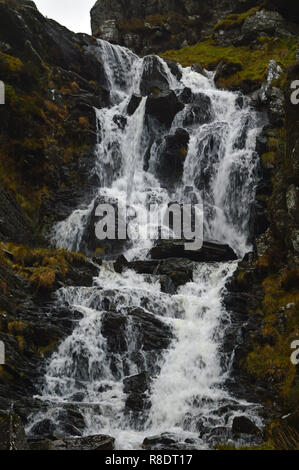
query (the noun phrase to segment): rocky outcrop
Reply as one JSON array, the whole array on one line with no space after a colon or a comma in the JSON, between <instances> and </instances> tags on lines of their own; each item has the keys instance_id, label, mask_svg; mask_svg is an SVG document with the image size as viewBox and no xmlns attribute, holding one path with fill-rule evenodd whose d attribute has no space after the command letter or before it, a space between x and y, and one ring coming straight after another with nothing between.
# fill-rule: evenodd
<instances>
[{"instance_id":1,"label":"rocky outcrop","mask_svg":"<svg viewBox=\"0 0 299 470\"><path fill-rule=\"evenodd\" d=\"M30 397L36 394L40 380L44 373L43 367L45 358L49 356L62 339L71 333L81 315L80 313L56 306L53 292L64 285L81 285L92 286L93 277L98 273L98 267L80 255L39 249L31 251L17 246L10 252L4 252L0 247L0 339L5 345L5 364L0 366L0 412L10 412L12 405L24 424L33 408L38 410L41 404Z\"/></svg>"},{"instance_id":2,"label":"rocky outcrop","mask_svg":"<svg viewBox=\"0 0 299 470\"><path fill-rule=\"evenodd\" d=\"M298 22L298 15L292 4L286 5L280 0L269 1L265 2L266 9L262 10L259 0L235 0L231 1L221 0L209 2L183 0L179 2L171 0L160 0L156 2L149 0L138 1L134 0L125 3L120 0L113 0L112 4L107 0L98 0L91 11L91 25L93 34L114 43L121 44L144 55L169 49L178 49L206 39L213 33L215 40L222 45L243 45L255 40L260 36L271 36L288 37L298 30L292 22Z\"/></svg>"},{"instance_id":3,"label":"rocky outcrop","mask_svg":"<svg viewBox=\"0 0 299 470\"><path fill-rule=\"evenodd\" d=\"M0 120L1 133L0 140L1 157L0 198L0 218L2 213L10 214L5 223L0 221L0 236L3 241L9 239L20 243L31 244L38 243L49 225L68 216L74 206L90 186L89 173L94 161L93 147L96 142L96 122L93 106L100 107L108 103L109 97L105 75L100 60L92 53L97 41L86 35L76 35L57 23L42 16L31 1L24 0L16 6L9 2L0 2L0 44L6 45L0 48L0 68L1 78L6 84L6 106L2 106Z\"/></svg>"},{"instance_id":4,"label":"rocky outcrop","mask_svg":"<svg viewBox=\"0 0 299 470\"><path fill-rule=\"evenodd\" d=\"M0 415L0 451L20 451L29 450L29 448L23 425L19 416L11 413L7 415Z\"/></svg>"},{"instance_id":5,"label":"rocky outcrop","mask_svg":"<svg viewBox=\"0 0 299 470\"><path fill-rule=\"evenodd\" d=\"M187 131L183 129L177 129L174 135L171 135L164 137L163 141L159 148L155 171L162 184L172 187L176 185L181 179L183 175L184 165L188 151L188 146L190 137Z\"/></svg>"},{"instance_id":6,"label":"rocky outcrop","mask_svg":"<svg viewBox=\"0 0 299 470\"><path fill-rule=\"evenodd\" d=\"M213 33L213 37L217 43L222 46L227 46L231 45L238 46L242 46L255 43L259 37L272 37L289 38L299 33L298 25L286 21L281 14L276 11L271 11L263 9L256 11L258 9L251 9L247 15L237 17L237 15L229 15L224 21L217 24Z\"/></svg>"},{"instance_id":7,"label":"rocky outcrop","mask_svg":"<svg viewBox=\"0 0 299 470\"><path fill-rule=\"evenodd\" d=\"M168 240L163 240L156 245L150 252L151 259L185 258L197 262L223 262L236 260L237 257L233 250L227 245L223 245L212 242L204 241L201 249L193 251L186 249L184 241Z\"/></svg>"}]
</instances>

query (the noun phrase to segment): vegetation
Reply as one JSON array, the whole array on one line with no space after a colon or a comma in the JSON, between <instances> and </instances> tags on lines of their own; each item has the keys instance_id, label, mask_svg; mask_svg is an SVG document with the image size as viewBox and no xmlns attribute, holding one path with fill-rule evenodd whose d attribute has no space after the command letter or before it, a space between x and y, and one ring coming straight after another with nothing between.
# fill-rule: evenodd
<instances>
[{"instance_id":1,"label":"vegetation","mask_svg":"<svg viewBox=\"0 0 299 470\"><path fill-rule=\"evenodd\" d=\"M212 39L178 50L167 51L160 54L163 58L177 62L184 66L190 66L200 62L203 67L209 70L214 70L219 63L236 64L240 70L227 77L222 77L217 83L219 87L227 89L239 89L243 87L245 82L251 82L257 89L266 77L269 61L273 59L284 68L290 64L295 60L297 48L297 39L294 38L286 39L264 38L260 37L258 48L253 49L249 46L243 46L239 47L231 46L223 47L216 44Z\"/></svg>"},{"instance_id":2,"label":"vegetation","mask_svg":"<svg viewBox=\"0 0 299 470\"><path fill-rule=\"evenodd\" d=\"M31 249L23 245L17 245L10 243L5 244L0 244L0 254L1 258L0 262L7 264L16 274L21 275L24 279L30 283L36 293L41 291L50 292L57 286L57 280L62 282L65 280L71 265L80 265L86 261L86 257L79 253L73 253L66 250L42 249L44 248ZM10 257L5 256L5 252L9 253Z\"/></svg>"},{"instance_id":3,"label":"vegetation","mask_svg":"<svg viewBox=\"0 0 299 470\"><path fill-rule=\"evenodd\" d=\"M236 27L241 27L246 19L254 14L262 8L260 7L255 7L246 12L239 14L232 14L228 15L225 19L216 24L214 28L214 31L223 30L227 30L232 29Z\"/></svg>"}]
</instances>

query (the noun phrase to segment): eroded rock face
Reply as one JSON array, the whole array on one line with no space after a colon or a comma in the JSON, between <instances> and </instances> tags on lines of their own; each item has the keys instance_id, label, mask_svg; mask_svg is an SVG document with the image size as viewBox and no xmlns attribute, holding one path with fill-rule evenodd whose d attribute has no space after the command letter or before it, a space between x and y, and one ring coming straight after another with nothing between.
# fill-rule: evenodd
<instances>
[{"instance_id":1,"label":"eroded rock face","mask_svg":"<svg viewBox=\"0 0 299 470\"><path fill-rule=\"evenodd\" d=\"M229 28L224 25L221 29L221 22L212 35L219 45L226 46L232 45L237 46L247 45L256 41L260 37L273 37L288 38L299 32L298 26L292 23L286 21L284 17L279 12L263 9L263 10L255 12L247 17L244 22L232 24Z\"/></svg>"},{"instance_id":2,"label":"eroded rock face","mask_svg":"<svg viewBox=\"0 0 299 470\"><path fill-rule=\"evenodd\" d=\"M125 45L137 51L154 52L160 44L163 49L163 44L172 44L179 48L186 41L194 42L200 37L196 28L200 26L202 19L202 8L200 9L197 2L193 0L187 0L179 2L172 0L160 0L156 2L149 0L138 1L130 0L124 3L120 0L99 0L94 6L91 11L91 25L93 34L112 42Z\"/></svg>"},{"instance_id":3,"label":"eroded rock face","mask_svg":"<svg viewBox=\"0 0 299 470\"><path fill-rule=\"evenodd\" d=\"M7 416L3 415L0 415L0 450L11 451L19 451L28 450L29 448L23 425L19 416L15 414L8 414Z\"/></svg>"},{"instance_id":4,"label":"eroded rock face","mask_svg":"<svg viewBox=\"0 0 299 470\"><path fill-rule=\"evenodd\" d=\"M184 164L188 151L188 146L190 137L187 131L183 129L178 129L174 135L166 136L159 150L156 165L156 173L161 182L170 186L178 183L182 177L184 168Z\"/></svg>"}]
</instances>

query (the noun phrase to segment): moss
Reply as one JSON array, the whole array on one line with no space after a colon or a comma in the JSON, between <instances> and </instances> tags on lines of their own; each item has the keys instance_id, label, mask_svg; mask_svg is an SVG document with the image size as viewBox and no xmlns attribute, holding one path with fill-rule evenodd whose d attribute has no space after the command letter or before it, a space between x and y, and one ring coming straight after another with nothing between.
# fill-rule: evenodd
<instances>
[{"instance_id":1,"label":"moss","mask_svg":"<svg viewBox=\"0 0 299 470\"><path fill-rule=\"evenodd\" d=\"M267 276L262 283L264 294L264 298L261 307L261 315L263 316L262 327L262 333L263 341L255 342L252 352L250 352L245 361L244 366L249 374L261 378L274 384L280 391L282 401L288 402L293 394L293 387L297 385L295 380L296 376L296 366L291 363L291 355L292 351L290 347L293 340L299 337L299 294L298 290L299 268L286 268L278 274ZM270 265L271 256L266 254L259 258L259 265L266 264L268 270Z\"/></svg>"},{"instance_id":2,"label":"moss","mask_svg":"<svg viewBox=\"0 0 299 470\"><path fill-rule=\"evenodd\" d=\"M180 147L179 151L180 155L184 158L187 156L188 152L188 148L184 146L183 146L181 147Z\"/></svg>"},{"instance_id":3,"label":"moss","mask_svg":"<svg viewBox=\"0 0 299 470\"><path fill-rule=\"evenodd\" d=\"M9 75L21 72L23 69L23 62L19 59L10 55L0 52L0 74L3 79L3 77L5 78Z\"/></svg>"},{"instance_id":4,"label":"moss","mask_svg":"<svg viewBox=\"0 0 299 470\"><path fill-rule=\"evenodd\" d=\"M271 164L269 165L274 165L276 157L275 152L271 151L272 152L268 152L261 155L261 158L262 162L265 166Z\"/></svg>"},{"instance_id":5,"label":"moss","mask_svg":"<svg viewBox=\"0 0 299 470\"><path fill-rule=\"evenodd\" d=\"M20 275L31 284L36 293L43 291L52 291L56 285L56 281L65 281L71 264L73 267L80 266L86 261L86 257L82 254L69 252L62 249L58 250L38 248L39 249L31 249L25 246L9 243L3 246L12 254L13 261L5 257L5 263L19 275Z\"/></svg>"},{"instance_id":6,"label":"moss","mask_svg":"<svg viewBox=\"0 0 299 470\"><path fill-rule=\"evenodd\" d=\"M37 292L47 290L45 291L49 291L53 290L54 285L56 278L56 270L51 268L38 268L36 269L35 269L33 274L29 277L29 282L33 285Z\"/></svg>"},{"instance_id":7,"label":"moss","mask_svg":"<svg viewBox=\"0 0 299 470\"><path fill-rule=\"evenodd\" d=\"M284 68L290 64L295 60L297 48L297 39L282 39L278 40L273 38L259 38L259 48L253 49L249 46L236 47L234 46L222 47L216 44L212 39L178 50L172 50L160 54L163 58L177 62L184 66L190 66L196 63L200 62L204 68L212 70L222 61L239 65L240 70L229 77L219 79L218 86L223 88L236 89L241 88L243 83L250 82L257 88L259 87L266 77L269 61L274 59Z\"/></svg>"},{"instance_id":8,"label":"moss","mask_svg":"<svg viewBox=\"0 0 299 470\"><path fill-rule=\"evenodd\" d=\"M260 7L255 7L246 12L239 14L232 14L228 15L225 19L216 24L214 28L214 31L223 30L227 30L232 29L236 27L241 27L246 19L254 14L262 8Z\"/></svg>"}]
</instances>

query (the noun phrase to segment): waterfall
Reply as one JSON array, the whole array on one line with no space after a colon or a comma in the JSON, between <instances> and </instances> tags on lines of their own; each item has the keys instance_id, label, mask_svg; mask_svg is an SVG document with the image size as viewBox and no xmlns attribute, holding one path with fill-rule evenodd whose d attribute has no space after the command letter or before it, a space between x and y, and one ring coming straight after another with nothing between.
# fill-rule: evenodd
<instances>
[{"instance_id":1,"label":"waterfall","mask_svg":"<svg viewBox=\"0 0 299 470\"><path fill-rule=\"evenodd\" d=\"M178 445L201 449L212 447L214 429L230 428L234 415L247 415L258 425L262 424L257 412L257 405L235 398L224 385L230 375L231 357L224 354L221 349L226 330L231 324L231 316L222 303L226 283L237 267L237 262L194 264L193 280L178 288L175 294L164 293L158 276L138 274L130 269L121 274L114 272L111 262L107 261L103 265L92 287L69 287L60 289L56 294L58 305L80 315L73 333L63 341L48 362L43 385L39 397L48 406L47 410L32 415L27 429L34 434L36 424L46 417L59 427L59 410L73 403L85 419L84 435L106 433L116 438L118 449L138 449L145 437L166 432L174 435ZM241 258L249 250L248 231L250 204L254 200L257 174L256 138L260 130L259 119L246 98L234 93L216 89L211 72L204 76L188 68L181 68L176 76L162 59L149 56L141 59L127 49L99 40L96 54L104 64L107 80L111 89L111 107L96 111L98 135L95 165L90 176L98 181L91 199L53 228L52 239L56 246L78 251L83 249L84 234L99 196L134 207L137 215L133 226L141 236L124 249L127 259L146 259L153 242L143 237L147 230L149 205L151 201L166 205L172 201L185 202L186 190L191 191L196 199L203 202L205 213L204 227L205 237L229 244ZM198 99L210 105L209 118L201 122L189 101L173 120L170 130L146 116L148 97L142 90L142 77L151 71L154 60L165 85L179 97L188 90ZM166 187L158 176L156 170L166 136L174 136L178 129L185 129L190 137L181 180L173 187ZM150 385L142 397L148 405L141 413L128 411L124 385L127 378L145 372L150 376ZM151 348L145 325L161 330L162 352ZM133 113L127 111L133 94L142 95ZM114 328L115 339L106 334L108 328Z\"/></svg>"}]
</instances>

